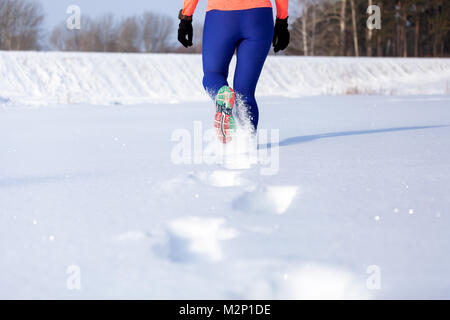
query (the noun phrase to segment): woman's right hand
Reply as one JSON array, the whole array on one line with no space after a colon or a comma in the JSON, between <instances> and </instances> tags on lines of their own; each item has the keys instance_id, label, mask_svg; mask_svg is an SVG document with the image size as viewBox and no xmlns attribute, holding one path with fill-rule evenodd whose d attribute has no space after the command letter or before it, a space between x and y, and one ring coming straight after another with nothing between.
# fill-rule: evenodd
<instances>
[{"instance_id":1,"label":"woman's right hand","mask_svg":"<svg viewBox=\"0 0 450 320\"><path fill-rule=\"evenodd\" d=\"M178 41L186 48L191 47L193 44L193 31L192 20L192 16L184 16L180 10L179 16L180 22L178 32Z\"/></svg>"}]
</instances>

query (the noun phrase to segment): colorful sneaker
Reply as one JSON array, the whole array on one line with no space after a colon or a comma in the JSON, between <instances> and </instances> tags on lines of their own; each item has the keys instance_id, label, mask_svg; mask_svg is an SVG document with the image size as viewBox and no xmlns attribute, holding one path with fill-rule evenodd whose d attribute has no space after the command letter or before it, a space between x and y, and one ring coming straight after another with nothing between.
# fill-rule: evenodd
<instances>
[{"instance_id":1,"label":"colorful sneaker","mask_svg":"<svg viewBox=\"0 0 450 320\"><path fill-rule=\"evenodd\" d=\"M219 140L225 144L232 140L232 134L235 128L235 121L232 113L235 102L235 94L232 88L227 86L223 86L219 91L216 100L216 105L217 109L215 117L214 126L217 130Z\"/></svg>"}]
</instances>

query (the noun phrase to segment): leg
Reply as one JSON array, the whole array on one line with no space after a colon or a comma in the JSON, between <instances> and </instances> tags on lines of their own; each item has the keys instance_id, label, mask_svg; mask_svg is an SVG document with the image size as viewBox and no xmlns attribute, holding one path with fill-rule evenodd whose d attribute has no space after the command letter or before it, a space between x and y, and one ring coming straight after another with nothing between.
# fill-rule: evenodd
<instances>
[{"instance_id":1,"label":"leg","mask_svg":"<svg viewBox=\"0 0 450 320\"><path fill-rule=\"evenodd\" d=\"M232 12L220 11L214 10L207 13L205 21L203 36L203 50L202 54L204 74L203 83L205 89L214 100L219 89L229 83L227 81L229 65L235 50L239 35L239 15Z\"/></svg>"},{"instance_id":2,"label":"leg","mask_svg":"<svg viewBox=\"0 0 450 320\"><path fill-rule=\"evenodd\" d=\"M259 118L259 112L257 103L255 97L256 86L266 59L270 49L273 37L273 16L271 8L257 8L259 9L246 10L242 18L243 39L239 42L237 52L237 62L234 80L234 88L241 103L245 108L244 111L248 117L254 130L257 129Z\"/></svg>"}]
</instances>

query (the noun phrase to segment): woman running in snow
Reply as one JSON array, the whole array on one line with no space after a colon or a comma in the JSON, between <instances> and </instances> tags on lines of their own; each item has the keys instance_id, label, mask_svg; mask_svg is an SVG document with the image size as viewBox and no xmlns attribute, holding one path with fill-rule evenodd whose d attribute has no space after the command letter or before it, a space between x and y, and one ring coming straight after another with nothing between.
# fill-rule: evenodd
<instances>
[{"instance_id":1,"label":"woman running in snow","mask_svg":"<svg viewBox=\"0 0 450 320\"><path fill-rule=\"evenodd\" d=\"M215 101L217 109L215 117L215 127L218 131L219 137L225 144L231 140L231 130L234 126L234 121L232 113L236 98L241 101L240 105L245 106L244 112L249 121L253 131L256 132L259 118L259 111L255 96L256 86L272 43L276 52L286 49L289 43L290 37L288 29L288 0L275 0L277 8L277 18L274 26L271 0L209 0L203 33L203 69L204 73L203 84L205 89ZM193 34L192 17L199 0L184 0L184 6L179 15L180 23L178 33L178 40L186 47L192 46ZM233 84L234 91L227 82L229 65L236 50L237 62Z\"/></svg>"}]
</instances>

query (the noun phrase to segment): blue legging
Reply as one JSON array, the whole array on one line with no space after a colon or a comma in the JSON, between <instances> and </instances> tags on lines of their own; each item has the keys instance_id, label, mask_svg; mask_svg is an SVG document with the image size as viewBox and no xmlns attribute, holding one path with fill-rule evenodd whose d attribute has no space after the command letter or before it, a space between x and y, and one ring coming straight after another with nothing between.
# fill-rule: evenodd
<instances>
[{"instance_id":1,"label":"blue legging","mask_svg":"<svg viewBox=\"0 0 450 320\"><path fill-rule=\"evenodd\" d=\"M270 49L273 37L274 27L272 8L255 8L246 10L226 11L214 10L207 12L203 32L203 63L204 75L203 84L208 93L214 98L221 87L228 84L228 73L229 65L235 51L237 56L237 62L233 84L234 89L237 95L237 105L245 106L247 116L256 131L259 119L259 111L255 96L256 87L264 64Z\"/></svg>"}]
</instances>

